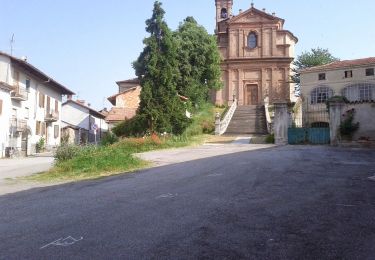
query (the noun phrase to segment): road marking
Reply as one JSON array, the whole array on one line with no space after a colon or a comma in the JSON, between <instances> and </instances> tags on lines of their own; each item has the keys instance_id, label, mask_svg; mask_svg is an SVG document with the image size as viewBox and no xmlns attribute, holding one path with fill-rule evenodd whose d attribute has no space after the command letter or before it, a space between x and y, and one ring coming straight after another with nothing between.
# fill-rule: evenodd
<instances>
[{"instance_id":1,"label":"road marking","mask_svg":"<svg viewBox=\"0 0 375 260\"><path fill-rule=\"evenodd\" d=\"M218 173L215 173L207 175L209 177L216 177L223 176L223 174Z\"/></svg>"},{"instance_id":2,"label":"road marking","mask_svg":"<svg viewBox=\"0 0 375 260\"><path fill-rule=\"evenodd\" d=\"M336 204L336 206L350 207L356 207L356 205L344 204Z\"/></svg>"},{"instance_id":3,"label":"road marking","mask_svg":"<svg viewBox=\"0 0 375 260\"><path fill-rule=\"evenodd\" d=\"M168 194L163 194L156 197L156 199L168 198L172 198L177 197L178 194L176 193L177 194L166 193Z\"/></svg>"},{"instance_id":4,"label":"road marking","mask_svg":"<svg viewBox=\"0 0 375 260\"><path fill-rule=\"evenodd\" d=\"M79 241L83 240L83 237L81 237L78 239L73 238L75 237L69 236L65 238L60 238L56 240L41 247L40 249L43 249L49 246L64 246L64 247L73 245L74 244Z\"/></svg>"},{"instance_id":5,"label":"road marking","mask_svg":"<svg viewBox=\"0 0 375 260\"><path fill-rule=\"evenodd\" d=\"M368 178L369 180L374 181L375 181L375 175L373 176Z\"/></svg>"}]
</instances>

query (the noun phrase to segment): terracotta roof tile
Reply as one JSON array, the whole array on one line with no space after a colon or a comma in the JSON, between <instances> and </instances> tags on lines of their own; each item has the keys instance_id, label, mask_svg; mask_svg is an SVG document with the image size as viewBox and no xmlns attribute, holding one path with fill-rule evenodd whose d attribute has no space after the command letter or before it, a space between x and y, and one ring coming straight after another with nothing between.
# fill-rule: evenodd
<instances>
[{"instance_id":1,"label":"terracotta roof tile","mask_svg":"<svg viewBox=\"0 0 375 260\"><path fill-rule=\"evenodd\" d=\"M359 66L374 64L375 66L375 57L370 57L361 59L348 60L338 61L319 66L317 66L301 70L301 73L305 72L309 72L325 70L329 70L343 68L347 68Z\"/></svg>"}]
</instances>

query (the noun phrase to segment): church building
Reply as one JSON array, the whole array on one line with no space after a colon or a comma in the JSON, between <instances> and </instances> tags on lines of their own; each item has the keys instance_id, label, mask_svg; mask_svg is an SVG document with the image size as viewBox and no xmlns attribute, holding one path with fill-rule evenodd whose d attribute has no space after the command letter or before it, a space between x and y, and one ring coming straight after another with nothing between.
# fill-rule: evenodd
<instances>
[{"instance_id":1,"label":"church building","mask_svg":"<svg viewBox=\"0 0 375 260\"><path fill-rule=\"evenodd\" d=\"M233 0L215 0L216 8L216 33L223 64L221 64L223 87L221 90L215 92L213 96L214 103L220 105L224 104L231 105L236 96L239 106L257 105L259 106L264 105L264 101L267 97L271 104L273 101L289 101L294 94L294 85L290 82L291 68L291 64L294 58L294 47L298 40L291 32L283 28L285 21L274 14L276 13L268 14L265 9L261 10L256 9L252 3L251 8L243 12L240 10L238 15L233 15Z\"/></svg>"}]
</instances>

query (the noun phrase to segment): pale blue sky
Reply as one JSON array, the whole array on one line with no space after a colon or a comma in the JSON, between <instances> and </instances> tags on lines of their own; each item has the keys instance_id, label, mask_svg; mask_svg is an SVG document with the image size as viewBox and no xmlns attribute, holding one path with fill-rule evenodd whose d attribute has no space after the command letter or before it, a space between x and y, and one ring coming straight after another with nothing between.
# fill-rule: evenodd
<instances>
[{"instance_id":1,"label":"pale blue sky","mask_svg":"<svg viewBox=\"0 0 375 260\"><path fill-rule=\"evenodd\" d=\"M154 0L140 0L136 1L124 0L63 0L59 1L47 0L0 0L1 13L0 18L0 50L10 53L9 40L14 32L15 38L14 55L18 57L25 55L30 63L42 70L78 94L79 98L87 100L95 108L110 107L108 102L102 103L105 98L117 92L116 81L135 77L130 63L136 59L142 49L142 39L146 36L144 23L151 15ZM286 20L284 28L293 32L299 39L297 54L318 46L329 49L333 55L342 59L351 59L375 56L375 0L369 0L254 0L255 7L259 9L266 8L268 13L276 12L276 15ZM187 16L192 16L212 34L215 27L215 11L214 0L163 0L167 23L172 29L176 29L179 23ZM247 10L250 6L251 0L234 0L234 10L236 15L239 9Z\"/></svg>"}]
</instances>

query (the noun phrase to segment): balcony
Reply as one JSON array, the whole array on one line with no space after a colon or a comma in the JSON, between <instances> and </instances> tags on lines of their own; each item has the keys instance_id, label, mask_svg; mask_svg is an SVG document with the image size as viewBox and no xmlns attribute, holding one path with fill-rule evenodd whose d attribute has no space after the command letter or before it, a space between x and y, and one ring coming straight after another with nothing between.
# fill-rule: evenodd
<instances>
[{"instance_id":1,"label":"balcony","mask_svg":"<svg viewBox=\"0 0 375 260\"><path fill-rule=\"evenodd\" d=\"M27 129L27 120L15 118L11 118L10 121L10 126L11 132L22 132Z\"/></svg>"},{"instance_id":2,"label":"balcony","mask_svg":"<svg viewBox=\"0 0 375 260\"><path fill-rule=\"evenodd\" d=\"M11 92L11 98L14 100L22 101L26 101L28 98L28 93L25 88L22 88L18 86L15 86Z\"/></svg>"},{"instance_id":3,"label":"balcony","mask_svg":"<svg viewBox=\"0 0 375 260\"><path fill-rule=\"evenodd\" d=\"M48 122L54 122L58 121L59 117L59 113L56 111L52 110L48 112L47 112L45 116L45 121Z\"/></svg>"}]
</instances>

